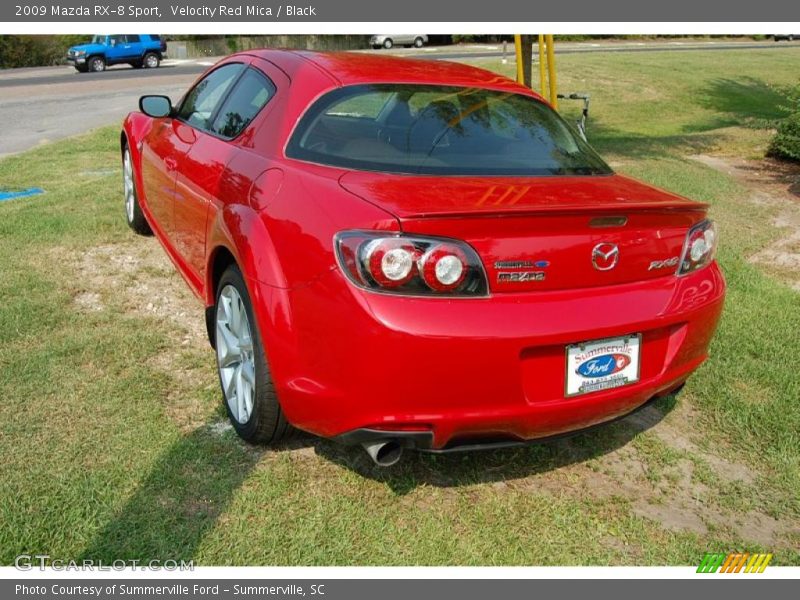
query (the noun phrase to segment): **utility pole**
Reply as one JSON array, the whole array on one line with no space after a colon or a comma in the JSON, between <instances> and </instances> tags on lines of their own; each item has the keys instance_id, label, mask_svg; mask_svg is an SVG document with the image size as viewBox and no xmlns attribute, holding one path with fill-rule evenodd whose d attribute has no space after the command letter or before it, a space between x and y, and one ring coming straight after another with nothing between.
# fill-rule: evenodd
<instances>
[{"instance_id":1,"label":"utility pole","mask_svg":"<svg viewBox=\"0 0 800 600\"><path fill-rule=\"evenodd\" d=\"M534 35L524 35L516 34L515 38L517 53L517 81L524 84L527 87L532 87L532 67L533 47Z\"/></svg>"}]
</instances>

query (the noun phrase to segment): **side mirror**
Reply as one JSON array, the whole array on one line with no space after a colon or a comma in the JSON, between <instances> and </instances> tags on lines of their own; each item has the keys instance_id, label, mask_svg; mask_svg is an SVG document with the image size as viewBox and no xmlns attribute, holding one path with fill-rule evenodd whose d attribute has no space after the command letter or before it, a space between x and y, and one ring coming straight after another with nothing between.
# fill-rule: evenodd
<instances>
[{"instance_id":1,"label":"side mirror","mask_svg":"<svg viewBox=\"0 0 800 600\"><path fill-rule=\"evenodd\" d=\"M139 105L140 111L148 116L155 118L162 118L172 116L173 112L173 108L169 97L161 95L146 95L139 98Z\"/></svg>"}]
</instances>

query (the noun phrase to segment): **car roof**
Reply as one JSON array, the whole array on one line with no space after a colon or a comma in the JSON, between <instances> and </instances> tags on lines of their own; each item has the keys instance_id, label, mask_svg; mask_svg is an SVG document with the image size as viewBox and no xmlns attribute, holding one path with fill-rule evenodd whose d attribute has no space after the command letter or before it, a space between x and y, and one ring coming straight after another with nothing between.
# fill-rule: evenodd
<instances>
[{"instance_id":1,"label":"car roof","mask_svg":"<svg viewBox=\"0 0 800 600\"><path fill-rule=\"evenodd\" d=\"M522 93L540 98L538 94L508 78L493 72L460 63L437 60L429 60L356 52L323 52L296 50L261 49L248 51L244 53L270 61L286 72L291 79L302 71L304 76L309 76L308 63L316 66L320 76L328 76L341 86L371 83L407 83L414 84L472 86Z\"/></svg>"}]
</instances>

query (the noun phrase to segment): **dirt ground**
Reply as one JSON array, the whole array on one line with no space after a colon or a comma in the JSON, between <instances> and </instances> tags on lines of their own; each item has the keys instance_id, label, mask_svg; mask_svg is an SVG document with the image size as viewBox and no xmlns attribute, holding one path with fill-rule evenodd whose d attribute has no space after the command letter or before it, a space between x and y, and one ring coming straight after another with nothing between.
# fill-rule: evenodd
<instances>
[{"instance_id":1,"label":"dirt ground","mask_svg":"<svg viewBox=\"0 0 800 600\"><path fill-rule=\"evenodd\" d=\"M706 165L734 177L749 193L749 199L754 204L772 207L779 211L772 224L781 232L780 237L769 246L749 258L751 262L760 266L767 272L787 282L794 289L800 292L800 166L785 162L770 159L756 160L732 159L706 155L698 155L693 158Z\"/></svg>"}]
</instances>

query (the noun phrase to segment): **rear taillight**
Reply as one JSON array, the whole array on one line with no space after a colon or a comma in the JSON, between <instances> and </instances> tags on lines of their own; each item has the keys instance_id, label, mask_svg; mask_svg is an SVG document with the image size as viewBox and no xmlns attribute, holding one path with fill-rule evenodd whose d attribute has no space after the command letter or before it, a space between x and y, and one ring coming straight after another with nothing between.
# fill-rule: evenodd
<instances>
[{"instance_id":1,"label":"rear taillight","mask_svg":"<svg viewBox=\"0 0 800 600\"><path fill-rule=\"evenodd\" d=\"M381 239L370 240L361 250L360 255L362 263L370 277L381 286L390 288L399 287L407 283L414 275L414 269L418 254L417 249L409 242L397 238Z\"/></svg>"},{"instance_id":2,"label":"rear taillight","mask_svg":"<svg viewBox=\"0 0 800 600\"><path fill-rule=\"evenodd\" d=\"M457 289L464 280L468 272L468 259L460 248L452 244L442 244L431 247L418 261L418 269L423 280L431 289L442 292Z\"/></svg>"},{"instance_id":3,"label":"rear taillight","mask_svg":"<svg viewBox=\"0 0 800 600\"><path fill-rule=\"evenodd\" d=\"M360 287L384 292L411 295L464 296L487 296L488 286L482 264L474 250L466 243L451 239L400 235L388 235L382 232L349 231L338 234L335 238L336 253L341 267L350 280Z\"/></svg>"},{"instance_id":4,"label":"rear taillight","mask_svg":"<svg viewBox=\"0 0 800 600\"><path fill-rule=\"evenodd\" d=\"M691 228L687 234L677 274L682 275L695 271L711 263L716 255L718 237L715 223L710 220L704 220Z\"/></svg>"}]
</instances>

